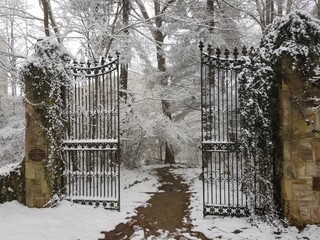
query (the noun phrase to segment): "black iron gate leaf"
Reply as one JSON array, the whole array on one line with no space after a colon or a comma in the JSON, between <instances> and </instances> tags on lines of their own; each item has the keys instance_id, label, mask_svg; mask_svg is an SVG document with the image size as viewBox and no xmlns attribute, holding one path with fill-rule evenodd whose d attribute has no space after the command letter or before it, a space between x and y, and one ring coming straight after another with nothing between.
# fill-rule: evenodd
<instances>
[{"instance_id":1,"label":"black iron gate leaf","mask_svg":"<svg viewBox=\"0 0 320 240\"><path fill-rule=\"evenodd\" d=\"M202 109L201 113L202 119L202 157L204 216L209 215L238 216L246 216L250 213L247 204L247 197L244 190L243 177L245 162L241 150L241 123L240 119L238 93L239 89L238 76L241 71L243 63L239 58L236 47L231 55L227 48L223 52L218 48L213 50L209 44L206 54L203 50L204 45L200 42L201 56L201 105Z\"/></svg>"},{"instance_id":2,"label":"black iron gate leaf","mask_svg":"<svg viewBox=\"0 0 320 240\"><path fill-rule=\"evenodd\" d=\"M67 94L66 103L67 120L66 137L63 143L63 152L65 167L64 176L66 180L66 193L67 199L77 203L101 206L107 209L113 209L120 210L120 175L119 148L120 136L119 132L120 128L119 113L119 57L118 53L116 58L109 57L106 59L101 57L100 61L90 61L78 63L74 60L72 72L73 78L72 87Z\"/></svg>"}]
</instances>

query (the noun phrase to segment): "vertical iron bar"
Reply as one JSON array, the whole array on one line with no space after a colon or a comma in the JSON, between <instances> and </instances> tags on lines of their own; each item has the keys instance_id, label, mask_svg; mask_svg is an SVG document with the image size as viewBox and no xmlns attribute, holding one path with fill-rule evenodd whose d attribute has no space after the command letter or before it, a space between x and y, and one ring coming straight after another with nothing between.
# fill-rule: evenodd
<instances>
[{"instance_id":1,"label":"vertical iron bar","mask_svg":"<svg viewBox=\"0 0 320 240\"><path fill-rule=\"evenodd\" d=\"M107 96L106 87L106 78L104 73L103 77L103 81L102 85L103 91L103 100L102 98L103 104L103 139L107 139L106 132L106 110L107 112L106 103L106 94Z\"/></svg>"},{"instance_id":2,"label":"vertical iron bar","mask_svg":"<svg viewBox=\"0 0 320 240\"><path fill-rule=\"evenodd\" d=\"M89 139L92 139L91 128L92 128L91 123L91 101L92 103L91 98L92 93L91 86L91 79L89 76L88 81L88 93L89 91L88 96L89 96L88 99L88 125L89 129L87 130L89 130L88 135L89 133Z\"/></svg>"},{"instance_id":3,"label":"vertical iron bar","mask_svg":"<svg viewBox=\"0 0 320 240\"><path fill-rule=\"evenodd\" d=\"M225 78L226 94L226 110L225 108L226 114L225 112L226 118L226 130L225 128L226 134L225 132L226 137L225 139L227 143L227 170L228 178L227 176L228 194L228 204L229 208L231 204L230 199L230 195L231 191L230 186L230 181L233 179L229 177L232 174L230 164L230 154L231 148L230 143L228 138L229 124L228 116L230 115L228 114L229 108L229 89L228 91L229 86L228 81L229 83L229 73L230 63L228 63L226 70Z\"/></svg>"},{"instance_id":4,"label":"vertical iron bar","mask_svg":"<svg viewBox=\"0 0 320 240\"><path fill-rule=\"evenodd\" d=\"M220 123L221 123L220 118L221 111L220 106L220 68L219 66L217 70L218 74L218 78L217 83L218 81L217 88L217 101L218 117L218 137L217 139L220 143L221 138L220 137L221 131L220 126L221 128ZM218 57L217 61L217 65L220 66L220 62Z\"/></svg>"},{"instance_id":5,"label":"vertical iron bar","mask_svg":"<svg viewBox=\"0 0 320 240\"><path fill-rule=\"evenodd\" d=\"M70 153L71 155L70 151L67 151L67 155L68 171L68 181L67 185L68 189L68 196L71 196L71 163L70 158L71 160Z\"/></svg>"},{"instance_id":6,"label":"vertical iron bar","mask_svg":"<svg viewBox=\"0 0 320 240\"><path fill-rule=\"evenodd\" d=\"M117 122L118 126L117 133L117 141L118 139L117 148L117 167L118 173L117 171L118 187L118 196L119 212L120 210L120 201L121 197L120 192L120 157L121 152L120 145L120 85L119 80L120 82L119 75L119 64L120 66L119 59L119 55L117 52L117 63L116 61L117 67L117 106Z\"/></svg>"},{"instance_id":7,"label":"vertical iron bar","mask_svg":"<svg viewBox=\"0 0 320 240\"><path fill-rule=\"evenodd\" d=\"M200 81L201 87L200 85L201 91L201 146L202 152L201 156L202 160L202 173L203 177L202 182L203 188L202 186L203 192L203 213L205 216L205 207L206 203L205 198L205 183L204 162L204 158L203 139L203 129L204 125L203 120L204 122L203 115L203 84L204 86L203 81L203 44L200 40L199 49L200 47Z\"/></svg>"},{"instance_id":8,"label":"vertical iron bar","mask_svg":"<svg viewBox=\"0 0 320 240\"><path fill-rule=\"evenodd\" d=\"M110 113L109 114L110 102L109 96L110 94L110 88L109 84L110 86L110 82L109 73L107 76L106 88L107 86L106 93L107 99L106 104L107 108L106 115L107 113L106 117L107 116L106 122L107 126L107 134L106 139L110 139L110 129L109 125L110 123L109 119Z\"/></svg>"}]
</instances>

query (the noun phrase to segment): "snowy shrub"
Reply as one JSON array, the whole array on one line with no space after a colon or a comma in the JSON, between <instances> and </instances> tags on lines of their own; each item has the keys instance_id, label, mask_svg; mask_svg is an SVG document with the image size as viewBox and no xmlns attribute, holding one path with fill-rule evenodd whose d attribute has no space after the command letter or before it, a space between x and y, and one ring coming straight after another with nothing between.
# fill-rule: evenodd
<instances>
[{"instance_id":1,"label":"snowy shrub","mask_svg":"<svg viewBox=\"0 0 320 240\"><path fill-rule=\"evenodd\" d=\"M245 64L244 69L240 75L241 86L239 96L241 100L241 113L243 121L242 125L243 129L244 154L250 163L246 168L245 180L246 190L249 197L249 205L253 213L255 208L264 207L268 218L271 220L275 218L277 196L281 177L278 172L282 164L276 161L278 155L281 149L278 140L279 121L278 116L278 93L281 82L281 61L283 57L289 57L293 64L293 70L303 77L305 81L305 85L319 86L319 78L314 78L317 74L318 69L317 65L320 54L320 21L302 12L297 11L277 20L271 25L267 29L262 39L260 47L257 50L251 49L248 56L244 58ZM255 206L256 198L260 198L261 206ZM257 195L255 191L256 187L265 194Z\"/></svg>"},{"instance_id":2,"label":"snowy shrub","mask_svg":"<svg viewBox=\"0 0 320 240\"><path fill-rule=\"evenodd\" d=\"M25 183L24 166L24 162L22 161L21 163L17 163L9 164L1 168L0 169L0 203L5 203L3 202L17 200L22 203L25 202Z\"/></svg>"},{"instance_id":3,"label":"snowy shrub","mask_svg":"<svg viewBox=\"0 0 320 240\"><path fill-rule=\"evenodd\" d=\"M0 168L8 164L15 163L19 163L23 160L24 152L24 108L22 100L22 97L14 97L5 95L1 95L0 116Z\"/></svg>"},{"instance_id":4,"label":"snowy shrub","mask_svg":"<svg viewBox=\"0 0 320 240\"><path fill-rule=\"evenodd\" d=\"M182 108L178 101L185 100L184 96L185 92L174 92L171 88L167 88L166 95L162 95L164 91L159 84L148 85L145 77L138 76L137 79L133 79L128 91L128 98L126 103L121 103L121 151L121 160L125 165L132 166L143 164L159 163L164 158L165 142L169 142L172 146L175 156L176 162L198 164L199 153L198 149L200 140L200 113L192 109ZM169 99L170 94L174 100L171 102L172 120L163 114L161 106L161 97L165 97ZM150 78L155 75L149 75Z\"/></svg>"}]
</instances>

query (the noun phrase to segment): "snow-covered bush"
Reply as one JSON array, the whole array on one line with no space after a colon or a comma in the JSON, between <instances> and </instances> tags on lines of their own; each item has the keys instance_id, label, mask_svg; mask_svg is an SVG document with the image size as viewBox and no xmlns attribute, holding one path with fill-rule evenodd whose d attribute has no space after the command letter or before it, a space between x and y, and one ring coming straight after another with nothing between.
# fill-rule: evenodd
<instances>
[{"instance_id":1,"label":"snow-covered bush","mask_svg":"<svg viewBox=\"0 0 320 240\"><path fill-rule=\"evenodd\" d=\"M14 97L6 95L1 95L0 98L0 168L8 164L15 163L19 163L23 160L24 152L24 108L22 100L22 97Z\"/></svg>"},{"instance_id":2,"label":"snow-covered bush","mask_svg":"<svg viewBox=\"0 0 320 240\"><path fill-rule=\"evenodd\" d=\"M24 108L22 100L22 97L2 95L0 97L0 203L7 201L18 200L23 203L24 199L24 180L23 167L24 145Z\"/></svg>"},{"instance_id":3,"label":"snow-covered bush","mask_svg":"<svg viewBox=\"0 0 320 240\"><path fill-rule=\"evenodd\" d=\"M134 166L142 164L155 163L160 162L164 158L165 142L169 142L172 146L175 156L176 162L181 162L185 163L198 164L199 153L198 148L200 140L200 112L192 110L178 107L179 103L172 101L172 120L163 114L161 106L161 98L163 91L159 84L154 84L148 85L145 77L140 75L130 80L132 84L129 86L127 103L121 103L121 119L121 135L122 149L121 158L123 163L129 166ZM182 100L182 93L173 94L167 90L167 96L174 96L173 99Z\"/></svg>"},{"instance_id":4,"label":"snow-covered bush","mask_svg":"<svg viewBox=\"0 0 320 240\"><path fill-rule=\"evenodd\" d=\"M319 86L319 78L315 78L318 69L317 66L320 55L320 21L305 13L298 11L277 20L271 25L267 29L262 39L260 47L256 50L252 49L248 57L244 58L245 62L245 67L240 75L241 85L241 90L239 96L241 100L241 113L243 121L242 125L243 129L242 132L244 147L244 154L250 163L246 168L245 183L247 193L249 197L249 204L253 211L255 207L256 198L260 199L261 205L267 212L267 216L272 220L275 216L276 209L275 202L279 198L281 163L277 157L281 151L278 136L279 123L278 104L278 96L279 88L282 79L281 74L281 62L284 57L292 61L294 71L305 79L304 86L308 85ZM255 190L258 187L264 194L257 195ZM310 124L309 120L305 119L307 124Z\"/></svg>"}]
</instances>

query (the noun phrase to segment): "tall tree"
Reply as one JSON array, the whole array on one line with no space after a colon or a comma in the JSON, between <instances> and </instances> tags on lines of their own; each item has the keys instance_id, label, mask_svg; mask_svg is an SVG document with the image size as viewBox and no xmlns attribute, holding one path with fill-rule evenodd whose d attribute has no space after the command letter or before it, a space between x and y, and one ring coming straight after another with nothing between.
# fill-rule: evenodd
<instances>
[{"instance_id":1,"label":"tall tree","mask_svg":"<svg viewBox=\"0 0 320 240\"><path fill-rule=\"evenodd\" d=\"M209 19L208 23L209 29L209 30L212 34L214 26L215 24L214 19L215 15L214 17L215 8L214 4L215 0L207 0L207 11Z\"/></svg>"},{"instance_id":2,"label":"tall tree","mask_svg":"<svg viewBox=\"0 0 320 240\"><path fill-rule=\"evenodd\" d=\"M63 27L65 34L71 37L73 41L75 40L81 44L81 49L78 49L79 55L84 55L96 59L103 55L108 55L112 47L113 43L123 37L119 35L124 31L119 31L123 25L121 21L122 0L112 0L108 1L102 0L93 0L89 1L85 0L59 0L59 13L64 25Z\"/></svg>"},{"instance_id":3,"label":"tall tree","mask_svg":"<svg viewBox=\"0 0 320 240\"><path fill-rule=\"evenodd\" d=\"M164 31L164 16L168 9L176 0L168 0L164 2L157 0L153 0L154 16L152 21L145 6L141 0L135 0L138 6L142 15L146 21L149 21L149 29L151 33L154 40L156 51L157 67L162 75L161 84L164 86L168 86L169 82L168 83L168 78L166 75L166 58L164 46L164 42L167 35ZM171 164L175 162L174 152L171 144L165 141L165 157L164 162ZM161 99L162 106L162 110L165 116L172 120L170 108L170 102L165 99Z\"/></svg>"},{"instance_id":4,"label":"tall tree","mask_svg":"<svg viewBox=\"0 0 320 240\"><path fill-rule=\"evenodd\" d=\"M61 43L60 32L55 19L53 12L53 8L52 8L50 0L41 0L44 16L44 31L46 36L50 36L50 24L56 36L59 43Z\"/></svg>"},{"instance_id":5,"label":"tall tree","mask_svg":"<svg viewBox=\"0 0 320 240\"><path fill-rule=\"evenodd\" d=\"M124 31L124 45L125 50L128 50L129 46L128 47L129 28L128 30L129 25L130 7L130 0L122 0L122 20ZM122 97L126 100L127 98L127 94L125 91L127 90L128 84L128 69L129 65L128 62L125 62L121 64L120 69L120 83L122 87L123 91L120 95Z\"/></svg>"},{"instance_id":6,"label":"tall tree","mask_svg":"<svg viewBox=\"0 0 320 240\"><path fill-rule=\"evenodd\" d=\"M27 12L28 8L25 0L4 0L0 2L0 36L2 44L2 48L0 54L0 61L1 77L5 82L8 81L9 83L12 95L17 95L19 88L18 68L19 60L25 58L28 54L29 48L34 40L37 30L37 26L35 20L39 21L40 19ZM32 25L32 34L29 33Z\"/></svg>"}]
</instances>

